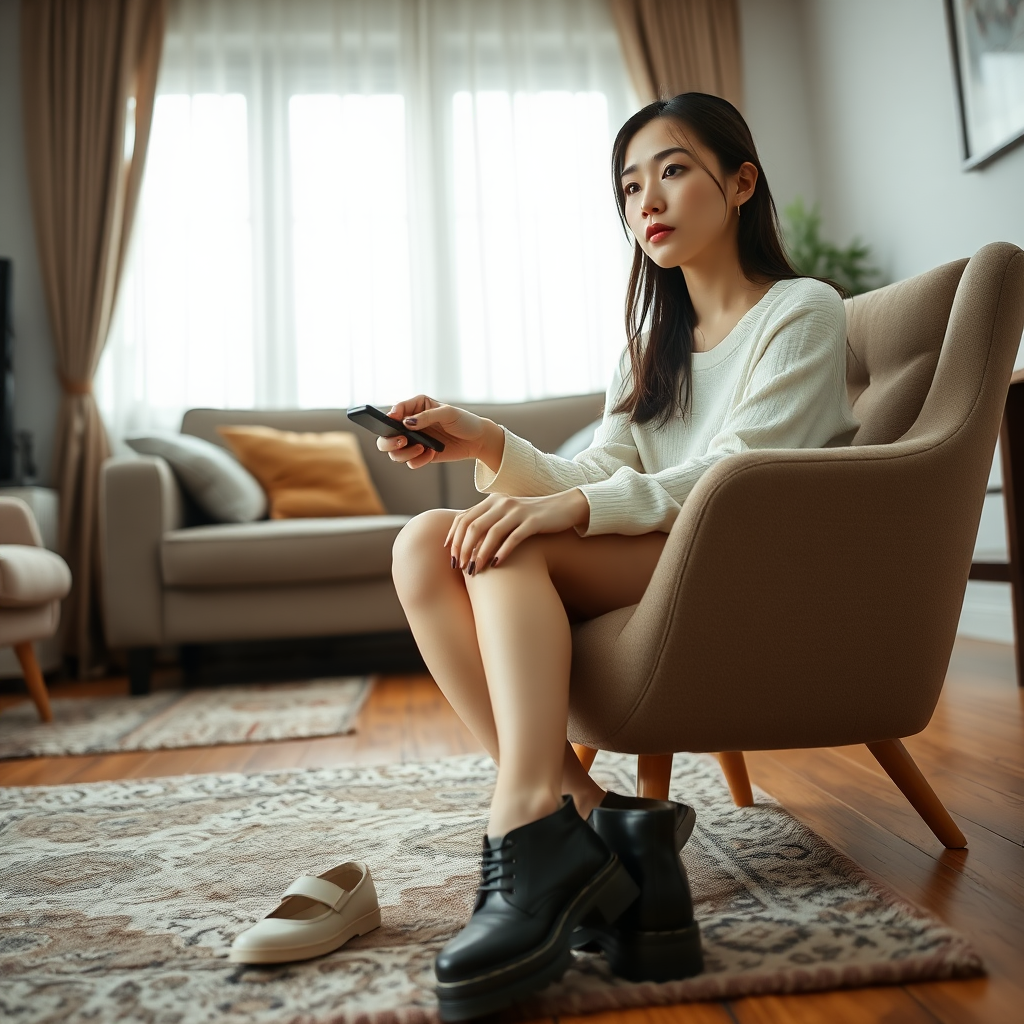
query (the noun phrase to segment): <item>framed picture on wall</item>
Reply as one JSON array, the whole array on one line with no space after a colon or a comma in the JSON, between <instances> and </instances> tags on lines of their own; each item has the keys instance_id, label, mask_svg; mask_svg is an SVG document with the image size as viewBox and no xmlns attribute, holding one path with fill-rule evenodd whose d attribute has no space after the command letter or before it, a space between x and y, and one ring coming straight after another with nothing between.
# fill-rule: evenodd
<instances>
[{"instance_id":1,"label":"framed picture on wall","mask_svg":"<svg viewBox=\"0 0 1024 1024\"><path fill-rule=\"evenodd\" d=\"M959 104L965 170L981 167L1024 139L1024 0L946 0L947 21Z\"/></svg>"}]
</instances>

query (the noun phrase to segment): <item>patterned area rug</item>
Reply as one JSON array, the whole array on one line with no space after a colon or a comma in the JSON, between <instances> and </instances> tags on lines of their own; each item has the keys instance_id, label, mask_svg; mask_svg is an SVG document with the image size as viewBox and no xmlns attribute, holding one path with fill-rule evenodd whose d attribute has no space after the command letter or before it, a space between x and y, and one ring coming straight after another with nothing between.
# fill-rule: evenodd
<instances>
[{"instance_id":1,"label":"patterned area rug","mask_svg":"<svg viewBox=\"0 0 1024 1024\"><path fill-rule=\"evenodd\" d=\"M0 759L40 756L59 756L259 742L351 733L352 725L370 690L370 679L363 677L344 677L299 682L160 691L143 697L52 699L54 722L42 724L33 704L27 700L0 713Z\"/></svg>"},{"instance_id":2,"label":"patterned area rug","mask_svg":"<svg viewBox=\"0 0 1024 1024\"><path fill-rule=\"evenodd\" d=\"M463 757L427 764L173 778L0 791L0 1018L18 1022L179 1021L422 1024L436 1020L432 965L436 952L467 918L478 877L478 851L495 772L488 759ZM581 953L563 979L516 1010L523 1017L718 998L981 974L981 961L961 937L867 878L856 866L760 792L755 808L734 807L713 758L679 755L671 791L697 806L697 828L684 851L702 931L707 970L697 978L664 984L633 984L611 977L602 956ZM316 961L268 968L231 965L225 958L232 937L276 904L278 896L299 873L318 873L345 859L365 859L375 876L383 912L383 927ZM602 753L594 777L628 793L635 759Z\"/></svg>"}]
</instances>

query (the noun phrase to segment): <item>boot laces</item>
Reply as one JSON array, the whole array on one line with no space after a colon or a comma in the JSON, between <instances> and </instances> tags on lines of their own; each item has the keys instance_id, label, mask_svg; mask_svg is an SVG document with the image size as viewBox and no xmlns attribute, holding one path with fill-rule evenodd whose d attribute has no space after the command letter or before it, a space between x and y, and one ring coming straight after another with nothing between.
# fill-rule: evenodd
<instances>
[{"instance_id":1,"label":"boot laces","mask_svg":"<svg viewBox=\"0 0 1024 1024\"><path fill-rule=\"evenodd\" d=\"M489 843L485 843L482 854L480 894L491 891L506 892L514 892L515 862L513 844L503 844L497 848L491 847Z\"/></svg>"}]
</instances>

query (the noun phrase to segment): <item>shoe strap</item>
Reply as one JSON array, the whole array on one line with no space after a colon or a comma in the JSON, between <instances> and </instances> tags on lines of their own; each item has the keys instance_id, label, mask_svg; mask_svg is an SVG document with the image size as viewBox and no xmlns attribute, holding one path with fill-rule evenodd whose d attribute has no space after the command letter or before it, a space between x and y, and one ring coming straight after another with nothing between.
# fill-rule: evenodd
<instances>
[{"instance_id":1,"label":"shoe strap","mask_svg":"<svg viewBox=\"0 0 1024 1024\"><path fill-rule=\"evenodd\" d=\"M325 905L335 911L339 911L354 893L344 889L322 878L311 876L300 876L289 887L282 896L282 900L290 895L301 895Z\"/></svg>"}]
</instances>

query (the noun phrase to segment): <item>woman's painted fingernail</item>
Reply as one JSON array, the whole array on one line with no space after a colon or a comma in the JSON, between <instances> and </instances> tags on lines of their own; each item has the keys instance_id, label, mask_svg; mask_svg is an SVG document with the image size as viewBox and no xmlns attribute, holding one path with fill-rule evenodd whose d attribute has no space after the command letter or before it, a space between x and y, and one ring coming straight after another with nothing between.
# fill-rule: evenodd
<instances>
[{"instance_id":1,"label":"woman's painted fingernail","mask_svg":"<svg viewBox=\"0 0 1024 1024\"><path fill-rule=\"evenodd\" d=\"M491 561L490 565L492 566L490 567L496 567L498 563L498 558L496 555Z\"/></svg>"},{"instance_id":2,"label":"woman's painted fingernail","mask_svg":"<svg viewBox=\"0 0 1024 1024\"><path fill-rule=\"evenodd\" d=\"M475 567L476 565L475 561L470 561L468 569L468 573L471 577L475 572Z\"/></svg>"},{"instance_id":3,"label":"woman's painted fingernail","mask_svg":"<svg viewBox=\"0 0 1024 1024\"><path fill-rule=\"evenodd\" d=\"M412 426L414 426L418 423L416 417L406 417L403 422Z\"/></svg>"},{"instance_id":4,"label":"woman's painted fingernail","mask_svg":"<svg viewBox=\"0 0 1024 1024\"><path fill-rule=\"evenodd\" d=\"M451 558L451 568L454 569L457 567L457 561L456 559L453 555Z\"/></svg>"}]
</instances>

